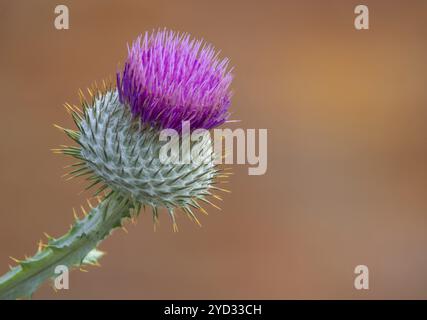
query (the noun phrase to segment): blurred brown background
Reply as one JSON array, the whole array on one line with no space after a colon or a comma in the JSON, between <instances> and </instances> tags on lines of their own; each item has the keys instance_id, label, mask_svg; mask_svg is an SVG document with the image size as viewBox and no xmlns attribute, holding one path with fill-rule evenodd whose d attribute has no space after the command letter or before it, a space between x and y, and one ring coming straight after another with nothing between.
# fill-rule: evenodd
<instances>
[{"instance_id":1,"label":"blurred brown background","mask_svg":"<svg viewBox=\"0 0 427 320\"><path fill-rule=\"evenodd\" d=\"M352 298L427 298L427 146L426 142L427 92L427 1L363 1L370 9L370 31L354 30L354 8L360 1L13 1L1 1L0 5L0 91L1 95L0 156L0 274L8 270L9 256L20 257L34 252L43 232L58 236L65 232L72 221L72 207L79 207L89 194L77 195L84 185L76 181L66 182L60 177L71 160L51 154L50 149L69 141L52 124L72 126L72 122L62 106L64 102L78 103L77 90L112 75L126 56L126 45L140 33L161 27L184 31L213 43L235 66L233 117L241 120L243 128L268 128L268 170L265 176L248 176L246 166L235 166L230 187L234 193L225 196L221 211L200 217L203 227L199 228L180 215L180 232L174 235L168 217L162 215L160 229L154 233L150 215L143 215L136 226L128 225L129 235L119 230L100 246L109 253L102 261L102 268L90 268L89 273L71 272L70 290L56 293L46 284L34 298L229 299ZM54 28L54 7L64 3L70 8L70 30L59 31ZM354 266L366 264L370 271L370 291L354 290Z\"/></svg>"}]
</instances>

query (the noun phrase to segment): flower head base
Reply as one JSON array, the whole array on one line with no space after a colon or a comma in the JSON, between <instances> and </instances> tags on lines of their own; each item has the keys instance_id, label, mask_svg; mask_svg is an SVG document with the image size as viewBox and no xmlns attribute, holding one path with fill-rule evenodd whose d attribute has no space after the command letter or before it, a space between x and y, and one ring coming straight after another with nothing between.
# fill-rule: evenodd
<instances>
[{"instance_id":1,"label":"flower head base","mask_svg":"<svg viewBox=\"0 0 427 320\"><path fill-rule=\"evenodd\" d=\"M209 129L217 126L225 122L229 115L228 110L231 100L230 85L232 81L232 75L228 67L228 59L220 59L211 45L205 43L201 40L191 40L189 34L180 34L165 30L146 34L144 38L140 36L129 49L129 53L122 73L117 73L117 85L120 101L129 105L134 116L139 116L144 123L163 128L181 129L182 121L189 121L192 129L204 128Z\"/></svg>"}]
</instances>

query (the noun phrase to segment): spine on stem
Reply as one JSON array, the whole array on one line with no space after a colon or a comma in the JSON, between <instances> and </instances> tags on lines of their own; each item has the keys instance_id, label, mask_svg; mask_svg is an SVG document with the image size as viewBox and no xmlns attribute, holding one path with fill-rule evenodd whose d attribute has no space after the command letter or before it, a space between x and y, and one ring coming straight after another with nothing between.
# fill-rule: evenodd
<instances>
[{"instance_id":1,"label":"spine on stem","mask_svg":"<svg viewBox=\"0 0 427 320\"><path fill-rule=\"evenodd\" d=\"M95 248L104 239L116 228L121 227L124 220L139 212L139 205L124 197L112 191L98 206L94 208L82 219L77 219L68 232L58 239L50 238L47 244L40 244L38 251L35 255L22 261L16 260L18 265L14 267L7 273L0 278L0 299L7 299L30 298L34 291L45 281L55 276L55 268L61 264L70 268L79 268L89 265L98 265L98 261L102 257L103 253Z\"/></svg>"}]
</instances>

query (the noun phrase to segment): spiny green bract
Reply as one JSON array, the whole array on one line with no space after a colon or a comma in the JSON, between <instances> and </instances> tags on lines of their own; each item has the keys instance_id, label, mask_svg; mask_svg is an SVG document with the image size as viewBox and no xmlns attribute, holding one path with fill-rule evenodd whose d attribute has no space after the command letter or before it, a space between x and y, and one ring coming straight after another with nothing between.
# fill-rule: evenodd
<instances>
[{"instance_id":1,"label":"spiny green bract","mask_svg":"<svg viewBox=\"0 0 427 320\"><path fill-rule=\"evenodd\" d=\"M174 231L176 227L174 209L182 209L192 220L199 223L192 209L196 208L204 212L198 201L204 202L215 206L206 198L210 196L221 199L212 193L215 190L223 190L214 186L216 178L226 177L214 163L215 158L210 137L202 140L204 145L200 148L203 152L203 161L184 163L161 163L160 158L160 149L168 142L160 140L160 130L144 124L140 120L133 117L128 106L120 103L116 89L110 89L103 92L99 91L94 94L90 91L93 98L88 102L83 98L83 112L75 107L68 106L79 130L63 129L67 134L78 143L79 147L66 147L57 151L73 156L81 161L73 165L74 170L70 172L70 176L80 176L87 175L90 182L88 188L99 186L96 195L109 188L141 204L152 208L153 218L157 223L158 215L158 208L167 208L173 222ZM202 143L198 141L190 144ZM179 142L179 149L183 145Z\"/></svg>"}]
</instances>

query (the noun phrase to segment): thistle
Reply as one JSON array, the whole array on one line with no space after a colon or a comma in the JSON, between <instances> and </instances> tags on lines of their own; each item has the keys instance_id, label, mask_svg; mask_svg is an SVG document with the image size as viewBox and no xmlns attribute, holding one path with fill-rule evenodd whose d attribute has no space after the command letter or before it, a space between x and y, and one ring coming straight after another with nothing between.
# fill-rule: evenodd
<instances>
[{"instance_id":1,"label":"thistle","mask_svg":"<svg viewBox=\"0 0 427 320\"><path fill-rule=\"evenodd\" d=\"M220 60L214 49L201 41L192 40L189 35L164 30L151 33L137 39L128 50L128 57L121 72L117 72L117 85L103 83L102 87L95 86L88 90L89 98L80 92L80 106L65 104L76 125L76 130L56 126L75 142L74 146L64 146L53 151L77 159L69 167L68 178L85 177L88 182L86 189L94 190L93 197L99 202L95 208L88 199L89 208L88 212L82 207L84 217L80 219L74 211L75 222L66 234L58 238L49 237L46 243L40 242L36 255L23 260L13 259L18 264L0 278L0 299L29 298L42 282L53 278L55 267L62 264L70 268L81 268L87 265L98 265L103 253L97 249L100 242L116 228L122 227L125 221L136 218L142 210L151 209L155 226L159 218L159 209L164 208L172 220L173 230L177 232L176 215L179 210L199 225L196 211L206 212L202 205L211 205L218 208L211 200L220 198L216 191L228 191L217 186L221 179L227 178L229 174L217 166L210 136L205 138L199 155L204 161L185 163L163 163L160 158L161 149L167 143L160 138L161 129L181 129L183 121L189 121L192 129L211 129L225 122L229 116L228 110L231 98L230 86L232 78L227 59ZM177 146L181 151L183 146L178 140Z\"/></svg>"}]
</instances>

